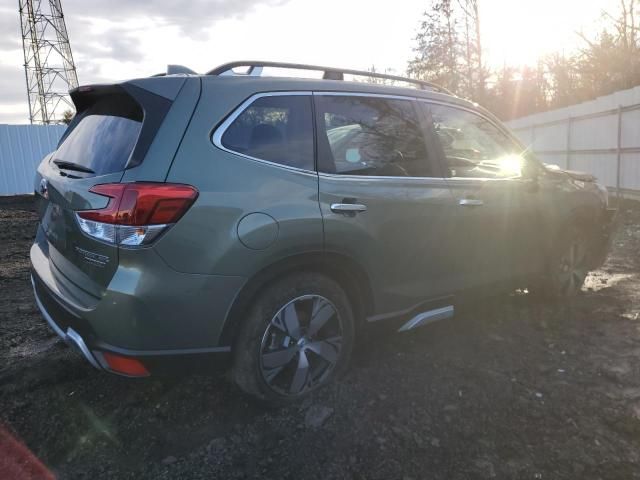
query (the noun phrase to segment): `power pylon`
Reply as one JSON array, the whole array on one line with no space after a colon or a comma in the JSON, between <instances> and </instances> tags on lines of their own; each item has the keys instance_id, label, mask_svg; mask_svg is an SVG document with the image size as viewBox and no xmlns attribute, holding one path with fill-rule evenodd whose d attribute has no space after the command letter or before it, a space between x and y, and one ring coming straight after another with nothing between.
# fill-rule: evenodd
<instances>
[{"instance_id":1,"label":"power pylon","mask_svg":"<svg viewBox=\"0 0 640 480\"><path fill-rule=\"evenodd\" d=\"M60 0L19 0L19 7L24 55L24 63L29 105L30 122L44 124L61 123L66 110L75 110L67 91L78 87L78 81Z\"/></svg>"}]
</instances>

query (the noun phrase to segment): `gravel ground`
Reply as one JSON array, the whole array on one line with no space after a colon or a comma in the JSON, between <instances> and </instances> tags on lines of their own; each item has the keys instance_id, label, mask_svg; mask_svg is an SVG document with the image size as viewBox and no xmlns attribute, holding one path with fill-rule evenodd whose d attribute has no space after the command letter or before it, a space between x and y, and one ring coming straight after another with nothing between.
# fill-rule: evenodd
<instances>
[{"instance_id":1,"label":"gravel ground","mask_svg":"<svg viewBox=\"0 0 640 480\"><path fill-rule=\"evenodd\" d=\"M191 375L180 378L125 379L97 372L53 335L36 309L30 289L28 252L37 222L29 198L0 200L0 449L7 432L24 444L58 478L164 478L463 479L472 478L555 479L640 479L640 204L624 202L612 253L604 267L590 276L583 294L570 302L546 303L521 293L470 303L452 319L405 334L375 333L357 352L347 375L301 404L278 410L266 409L247 399L222 376Z\"/></svg>"}]
</instances>

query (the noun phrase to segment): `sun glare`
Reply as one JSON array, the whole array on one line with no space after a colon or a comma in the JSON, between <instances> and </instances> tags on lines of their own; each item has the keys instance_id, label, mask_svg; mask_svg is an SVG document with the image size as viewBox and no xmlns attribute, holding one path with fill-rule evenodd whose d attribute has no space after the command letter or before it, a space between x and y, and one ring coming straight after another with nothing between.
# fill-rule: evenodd
<instances>
[{"instance_id":1,"label":"sun glare","mask_svg":"<svg viewBox=\"0 0 640 480\"><path fill-rule=\"evenodd\" d=\"M517 175L521 173L524 163L524 159L519 155L509 155L499 158L497 161L501 173L505 175Z\"/></svg>"},{"instance_id":2,"label":"sun glare","mask_svg":"<svg viewBox=\"0 0 640 480\"><path fill-rule=\"evenodd\" d=\"M614 0L604 0L589 2L578 0L564 0L560 2L552 0L539 0L535 2L487 0L481 3L483 18L483 39L489 63L499 67L505 63L512 65L534 65L540 56L556 52L570 53L583 42L577 32L587 33L597 31L601 25L598 21L603 11L615 12L619 3ZM548 14L553 10L553 15Z\"/></svg>"}]
</instances>

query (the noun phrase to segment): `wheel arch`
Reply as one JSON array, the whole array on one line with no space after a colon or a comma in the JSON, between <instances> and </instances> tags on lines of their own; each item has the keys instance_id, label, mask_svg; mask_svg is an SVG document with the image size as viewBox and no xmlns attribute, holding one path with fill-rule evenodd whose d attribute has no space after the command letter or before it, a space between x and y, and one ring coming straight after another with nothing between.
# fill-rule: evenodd
<instances>
[{"instance_id":1,"label":"wheel arch","mask_svg":"<svg viewBox=\"0 0 640 480\"><path fill-rule=\"evenodd\" d=\"M564 220L557 226L551 247L554 250L558 242L562 240L567 231L573 228L578 228L591 238L598 232L599 213L596 208L588 205L579 205L571 209L567 214Z\"/></svg>"},{"instance_id":2,"label":"wheel arch","mask_svg":"<svg viewBox=\"0 0 640 480\"><path fill-rule=\"evenodd\" d=\"M598 217L596 209L590 206L583 205L585 206L575 206L570 212L564 226L575 226L586 229L596 228L596 224Z\"/></svg>"},{"instance_id":3,"label":"wheel arch","mask_svg":"<svg viewBox=\"0 0 640 480\"><path fill-rule=\"evenodd\" d=\"M219 342L222 345L232 345L242 322L242 317L253 300L268 283L297 272L307 271L313 271L324 274L336 281L345 291L352 307L356 324L356 331L363 326L366 317L372 314L374 306L373 301L374 297L369 277L366 271L358 262L347 256L338 253L328 252L313 252L287 257L269 265L252 276L243 286L236 296L226 316Z\"/></svg>"}]
</instances>

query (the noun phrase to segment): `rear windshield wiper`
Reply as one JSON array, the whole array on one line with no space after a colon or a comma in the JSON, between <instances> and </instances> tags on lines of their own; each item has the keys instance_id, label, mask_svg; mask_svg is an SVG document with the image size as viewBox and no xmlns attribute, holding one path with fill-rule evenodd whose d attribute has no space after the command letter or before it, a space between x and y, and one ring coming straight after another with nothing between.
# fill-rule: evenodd
<instances>
[{"instance_id":1,"label":"rear windshield wiper","mask_svg":"<svg viewBox=\"0 0 640 480\"><path fill-rule=\"evenodd\" d=\"M57 166L62 169L77 171L87 173L93 174L96 172L89 168L79 164L62 160L54 160L53 163Z\"/></svg>"}]
</instances>

